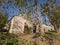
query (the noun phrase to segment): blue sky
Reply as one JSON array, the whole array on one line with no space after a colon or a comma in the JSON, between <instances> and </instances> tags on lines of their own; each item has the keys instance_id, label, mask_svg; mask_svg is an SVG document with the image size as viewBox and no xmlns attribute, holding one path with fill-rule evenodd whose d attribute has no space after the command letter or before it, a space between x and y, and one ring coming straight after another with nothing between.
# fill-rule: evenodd
<instances>
[{"instance_id":1,"label":"blue sky","mask_svg":"<svg viewBox=\"0 0 60 45\"><path fill-rule=\"evenodd\" d=\"M5 0L6 3L3 5L5 5L5 9L2 8L0 4L0 11L4 12L3 13L7 12L9 16L18 15L19 11L19 9L14 6L13 1L12 4L7 4L7 2L8 0L7 1ZM45 1L39 0L38 1L39 4L44 2ZM8 8L9 9L6 8L7 6Z\"/></svg>"},{"instance_id":2,"label":"blue sky","mask_svg":"<svg viewBox=\"0 0 60 45\"><path fill-rule=\"evenodd\" d=\"M19 9L14 6L13 1L12 4L7 4L7 1L5 0L6 3L5 4L5 9L2 8L0 4L0 11L5 12L3 13L7 12L9 14L7 15L13 16L14 15L18 15L19 11ZM38 0L39 5L38 3L39 6L40 4L45 2L45 0ZM6 8L7 6L8 8L7 10ZM60 0L58 0L59 1L60 3Z\"/></svg>"},{"instance_id":3,"label":"blue sky","mask_svg":"<svg viewBox=\"0 0 60 45\"><path fill-rule=\"evenodd\" d=\"M2 8L2 5L0 5L0 11L4 13L8 13L9 16L9 20L12 16L17 15L20 13L20 12L18 8L14 5L14 1L12 0L12 3L10 4L6 3L9 1L7 0L3 0L5 1L4 6L5 4L5 9ZM38 7L39 7L41 3L45 3L46 0L38 0ZM42 21L44 17L42 17L41 19ZM39 11L38 13L40 15L41 15ZM60 0L57 1L60 3ZM24 10L23 8L22 10ZM29 3L28 2L28 4L29 4Z\"/></svg>"}]
</instances>

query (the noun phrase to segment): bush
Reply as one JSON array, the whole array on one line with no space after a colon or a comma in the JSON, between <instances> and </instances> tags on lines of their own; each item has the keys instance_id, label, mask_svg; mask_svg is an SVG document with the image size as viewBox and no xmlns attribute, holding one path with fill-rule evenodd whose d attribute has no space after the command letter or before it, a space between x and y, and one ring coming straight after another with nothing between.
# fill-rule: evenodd
<instances>
[{"instance_id":1,"label":"bush","mask_svg":"<svg viewBox=\"0 0 60 45\"><path fill-rule=\"evenodd\" d=\"M0 44L3 45L17 45L18 41L17 36L13 35L15 34L6 33L8 32L1 33L0 31Z\"/></svg>"},{"instance_id":2,"label":"bush","mask_svg":"<svg viewBox=\"0 0 60 45\"><path fill-rule=\"evenodd\" d=\"M45 32L44 36L47 41L48 41L50 45L53 45L54 41L55 42L57 35L56 34L58 33L54 32Z\"/></svg>"},{"instance_id":3,"label":"bush","mask_svg":"<svg viewBox=\"0 0 60 45\"><path fill-rule=\"evenodd\" d=\"M54 36L56 35L56 32L45 32L45 35Z\"/></svg>"},{"instance_id":4,"label":"bush","mask_svg":"<svg viewBox=\"0 0 60 45\"><path fill-rule=\"evenodd\" d=\"M56 41L57 33L55 32L45 32L44 36L46 40L47 40L51 43L50 44L54 42L55 39Z\"/></svg>"},{"instance_id":5,"label":"bush","mask_svg":"<svg viewBox=\"0 0 60 45\"><path fill-rule=\"evenodd\" d=\"M24 28L25 32L25 33L30 34L31 32L31 27L25 26L25 30Z\"/></svg>"}]
</instances>

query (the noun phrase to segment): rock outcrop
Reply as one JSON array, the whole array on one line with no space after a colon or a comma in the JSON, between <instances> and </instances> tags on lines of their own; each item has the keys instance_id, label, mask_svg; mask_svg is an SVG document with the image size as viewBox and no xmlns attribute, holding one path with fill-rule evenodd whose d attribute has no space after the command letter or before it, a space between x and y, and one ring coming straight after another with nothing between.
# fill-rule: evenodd
<instances>
[{"instance_id":1,"label":"rock outcrop","mask_svg":"<svg viewBox=\"0 0 60 45\"><path fill-rule=\"evenodd\" d=\"M26 23L28 25L28 27L32 27L32 23L29 21L27 21L21 14L17 16L14 16L11 20L11 24L9 32L12 33L24 33L24 27Z\"/></svg>"},{"instance_id":2,"label":"rock outcrop","mask_svg":"<svg viewBox=\"0 0 60 45\"><path fill-rule=\"evenodd\" d=\"M54 27L52 26L48 26L44 24L40 24L40 26L38 23L34 26L35 21L34 23L29 20L28 19L25 15L24 13L23 15L21 14L17 16L15 16L10 20L9 25L9 32L12 33L23 33L24 35L25 29L25 25L26 25L31 28L32 28L31 31L31 32L35 33L33 32L38 33L42 33L43 34L45 32L54 30ZM7 26L7 28L8 28L8 27Z\"/></svg>"},{"instance_id":3,"label":"rock outcrop","mask_svg":"<svg viewBox=\"0 0 60 45\"><path fill-rule=\"evenodd\" d=\"M42 24L41 27L41 33L47 32L50 31L54 31L54 27L52 25L48 26L49 25Z\"/></svg>"}]
</instances>

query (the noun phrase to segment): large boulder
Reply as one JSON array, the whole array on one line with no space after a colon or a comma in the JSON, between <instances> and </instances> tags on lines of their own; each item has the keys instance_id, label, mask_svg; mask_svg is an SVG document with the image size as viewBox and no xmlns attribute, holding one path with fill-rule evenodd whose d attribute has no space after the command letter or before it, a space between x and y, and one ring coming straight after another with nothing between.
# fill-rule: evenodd
<instances>
[{"instance_id":1,"label":"large boulder","mask_svg":"<svg viewBox=\"0 0 60 45\"><path fill-rule=\"evenodd\" d=\"M27 23L28 27L32 27L32 23L24 18L25 17L21 16L21 14L17 16L14 16L11 20L11 22L9 32L12 33L24 33L24 27Z\"/></svg>"}]
</instances>

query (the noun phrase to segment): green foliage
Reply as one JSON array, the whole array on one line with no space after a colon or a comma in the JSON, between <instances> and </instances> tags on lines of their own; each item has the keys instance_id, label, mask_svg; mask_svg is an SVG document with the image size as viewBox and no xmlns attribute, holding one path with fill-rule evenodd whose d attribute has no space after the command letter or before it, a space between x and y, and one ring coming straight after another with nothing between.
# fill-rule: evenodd
<instances>
[{"instance_id":1,"label":"green foliage","mask_svg":"<svg viewBox=\"0 0 60 45\"><path fill-rule=\"evenodd\" d=\"M60 26L59 23L60 25L60 17L59 19L60 15L60 12L59 14L60 11L59 12L60 9L60 8L57 7L60 7L60 6L56 6L56 4L57 0L47 0L47 2L46 3L41 5L42 11L41 12L42 16L44 16L46 18L46 15L48 17L49 21L54 27L56 31L57 31ZM49 2L50 2L50 3L49 4ZM45 19L45 20L46 20L46 19Z\"/></svg>"},{"instance_id":2,"label":"green foliage","mask_svg":"<svg viewBox=\"0 0 60 45\"><path fill-rule=\"evenodd\" d=\"M8 0L8 3L12 3L12 0Z\"/></svg>"},{"instance_id":3,"label":"green foliage","mask_svg":"<svg viewBox=\"0 0 60 45\"><path fill-rule=\"evenodd\" d=\"M60 24L60 8L59 8L60 6L56 7L56 10L53 10L51 11L53 15L51 16L51 21L50 21L55 26L55 28L57 28L57 31L60 26L59 23ZM56 26L55 25L56 25Z\"/></svg>"},{"instance_id":4,"label":"green foliage","mask_svg":"<svg viewBox=\"0 0 60 45\"><path fill-rule=\"evenodd\" d=\"M4 16L0 11L0 30L2 30L5 25L8 21L8 16L5 14Z\"/></svg>"},{"instance_id":5,"label":"green foliage","mask_svg":"<svg viewBox=\"0 0 60 45\"><path fill-rule=\"evenodd\" d=\"M26 5L26 1L28 0L15 0L14 3L16 6L20 8L21 7L27 6Z\"/></svg>"},{"instance_id":6,"label":"green foliage","mask_svg":"<svg viewBox=\"0 0 60 45\"><path fill-rule=\"evenodd\" d=\"M31 31L31 27L25 26L25 30L24 28L25 33L30 34L32 30Z\"/></svg>"},{"instance_id":7,"label":"green foliage","mask_svg":"<svg viewBox=\"0 0 60 45\"><path fill-rule=\"evenodd\" d=\"M57 33L55 32L45 32L44 37L48 39L56 39Z\"/></svg>"},{"instance_id":8,"label":"green foliage","mask_svg":"<svg viewBox=\"0 0 60 45\"><path fill-rule=\"evenodd\" d=\"M7 32L3 33L0 32L0 44L3 45L17 45L18 40L16 36L14 34L6 33Z\"/></svg>"},{"instance_id":9,"label":"green foliage","mask_svg":"<svg viewBox=\"0 0 60 45\"><path fill-rule=\"evenodd\" d=\"M28 20L34 19L34 22L36 20L37 23L37 19L40 22L40 20L38 19L39 16L37 12L38 11L38 7L37 6L38 5L38 0L15 0L14 2L15 2L15 5L20 9L20 11L22 11L22 13L25 13L28 14L28 16L30 16L32 18ZM24 10L21 10L21 8L26 8ZM26 10L27 10L27 13L26 13ZM35 7L35 9L33 9ZM27 3L27 2L29 2ZM30 3L28 4L28 3ZM30 4L30 5L29 4ZM33 15L32 15L33 14Z\"/></svg>"},{"instance_id":10,"label":"green foliage","mask_svg":"<svg viewBox=\"0 0 60 45\"><path fill-rule=\"evenodd\" d=\"M45 32L45 34L51 35L55 35L57 33L55 32Z\"/></svg>"},{"instance_id":11,"label":"green foliage","mask_svg":"<svg viewBox=\"0 0 60 45\"><path fill-rule=\"evenodd\" d=\"M53 45L53 44L57 38L57 33L55 32L45 32L44 36L46 40L46 42L47 40L49 44L52 45Z\"/></svg>"},{"instance_id":12,"label":"green foliage","mask_svg":"<svg viewBox=\"0 0 60 45\"><path fill-rule=\"evenodd\" d=\"M2 1L3 0L0 0L0 4Z\"/></svg>"}]
</instances>

